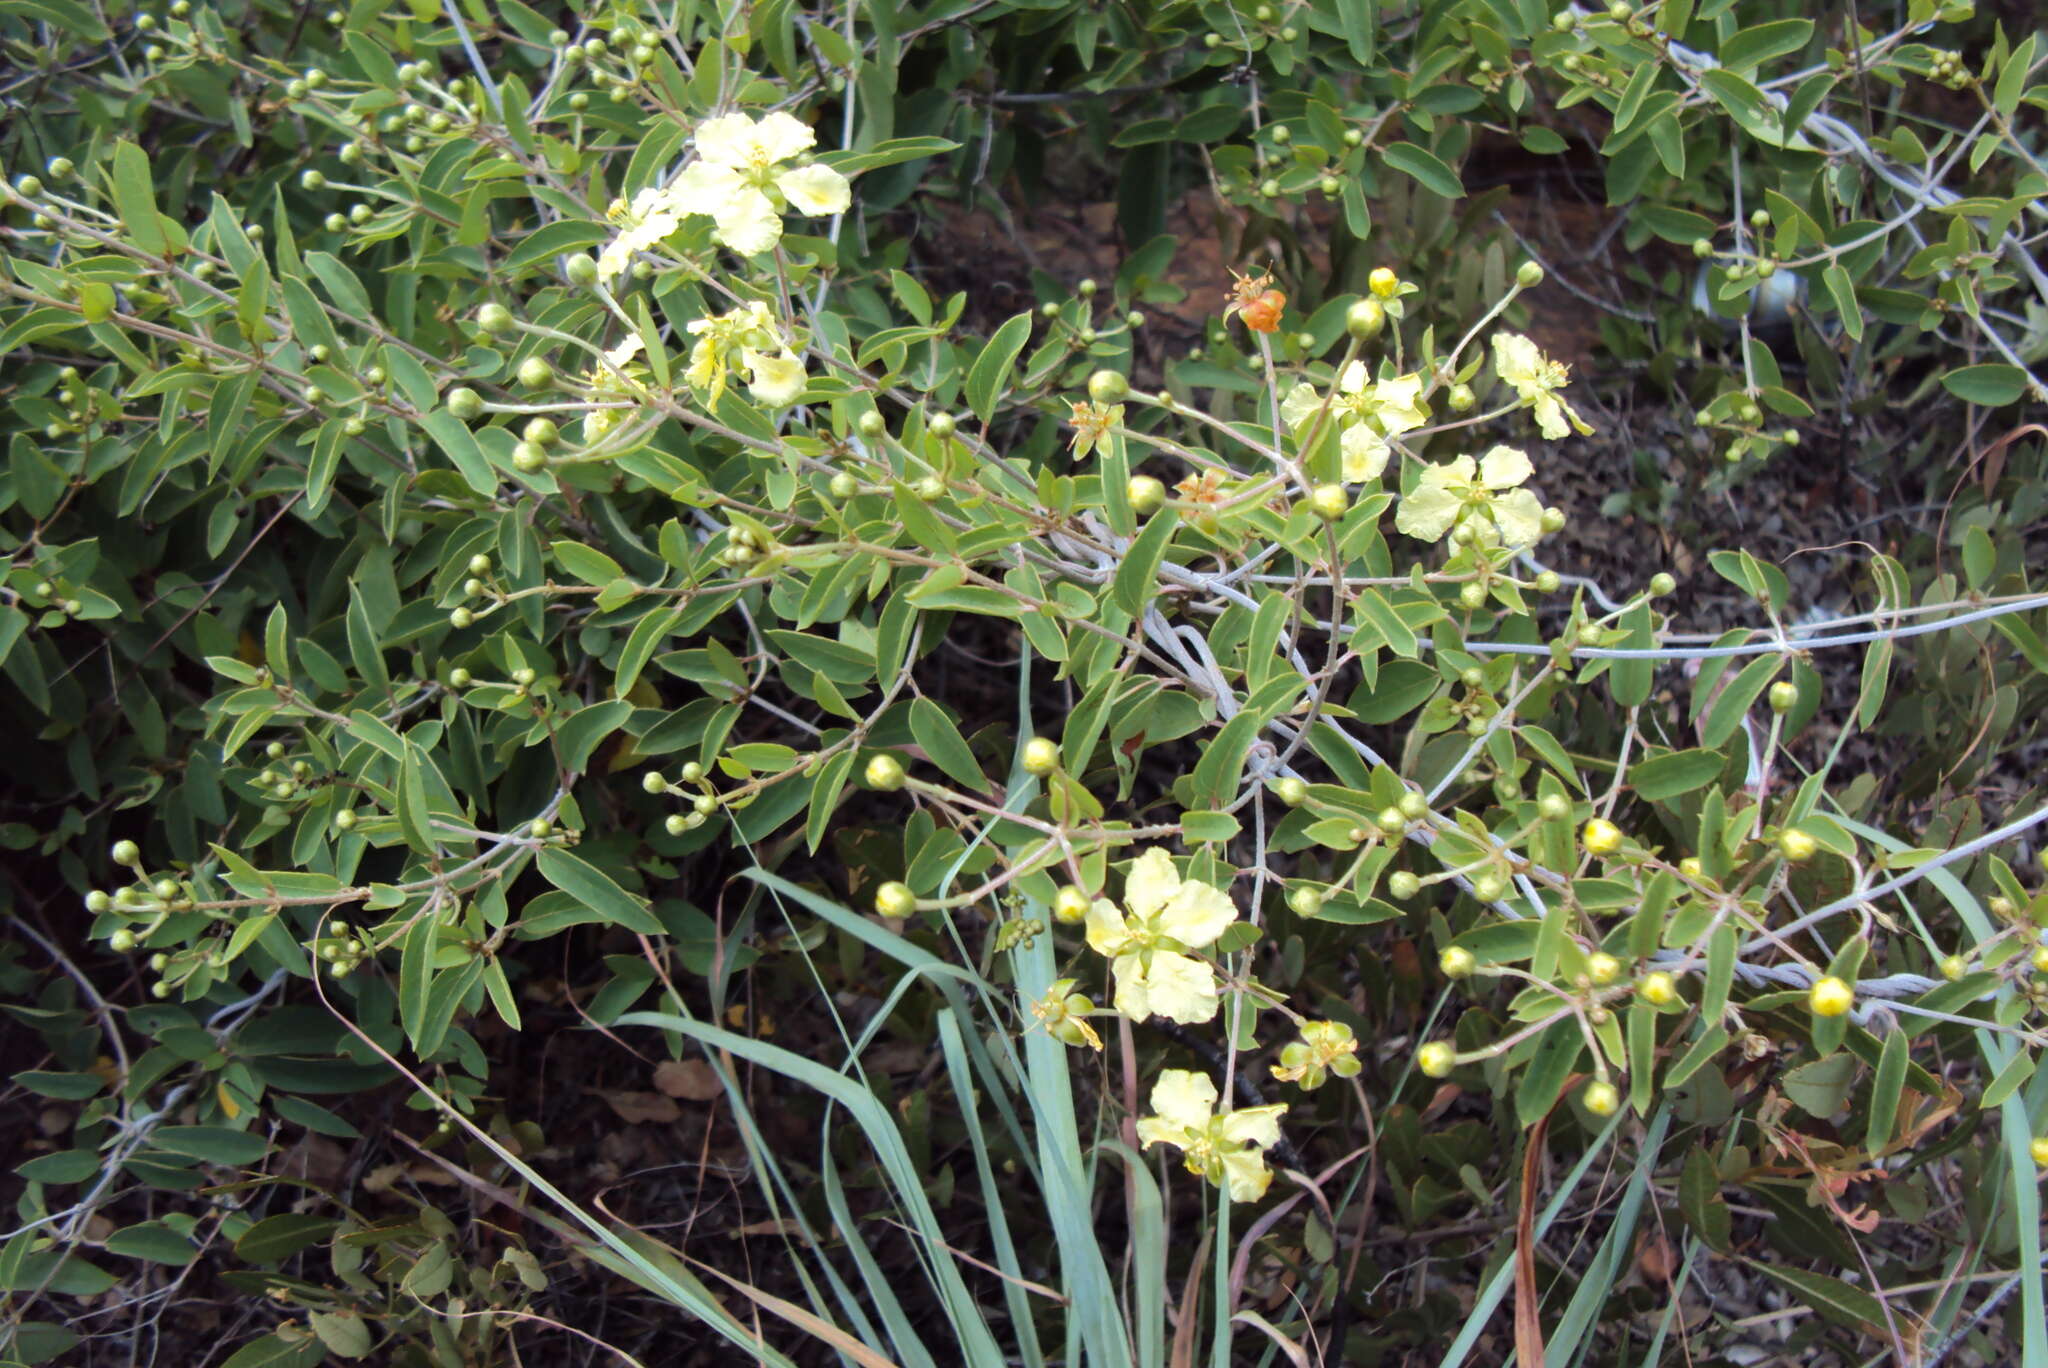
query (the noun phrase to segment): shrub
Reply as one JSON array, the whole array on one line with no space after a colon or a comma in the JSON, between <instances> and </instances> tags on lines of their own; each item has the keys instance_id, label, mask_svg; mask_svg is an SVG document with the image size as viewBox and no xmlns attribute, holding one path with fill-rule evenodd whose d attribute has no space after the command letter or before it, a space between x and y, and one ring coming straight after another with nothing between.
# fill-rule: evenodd
<instances>
[{"instance_id":1,"label":"shrub","mask_svg":"<svg viewBox=\"0 0 2048 1368\"><path fill-rule=\"evenodd\" d=\"M1753 1327L1808 1360L2048 1362L2036 1165L2046 1158L2038 765L2048 599L2030 587L2042 508L2041 37L1918 0L1884 33L1765 0L1557 10L1515 3L754 7L294 6L189 0L134 15L25 0L0 25L41 74L5 135L5 703L21 746L3 839L17 853L3 991L33 1066L14 1075L17 1226L0 1246L13 1360L86 1362L165 1345L232 1364L483 1361L572 1334L668 1362L721 1343L768 1362L1298 1361L1622 1359L1734 1351ZM1856 489L1884 540L1817 574L1770 508ZM645 1125L691 1141L692 1197L627 1179ZM1584 195L1597 242L1545 225L1501 169ZM1030 237L1048 205L1088 225L1079 247ZM972 259L977 215L1022 244ZM749 1252L673 1225L680 1201Z\"/></svg>"}]
</instances>

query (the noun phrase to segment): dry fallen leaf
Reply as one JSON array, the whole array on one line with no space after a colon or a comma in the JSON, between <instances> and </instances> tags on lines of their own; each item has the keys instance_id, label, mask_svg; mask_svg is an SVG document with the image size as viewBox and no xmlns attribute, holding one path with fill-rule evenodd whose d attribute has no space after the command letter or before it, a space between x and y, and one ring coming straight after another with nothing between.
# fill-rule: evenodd
<instances>
[{"instance_id":1,"label":"dry fallen leaf","mask_svg":"<svg viewBox=\"0 0 2048 1368\"><path fill-rule=\"evenodd\" d=\"M723 1089L714 1069L702 1059L664 1061L654 1069L653 1084L660 1093L670 1098L680 1098L696 1101L707 1101L719 1095Z\"/></svg>"},{"instance_id":2,"label":"dry fallen leaf","mask_svg":"<svg viewBox=\"0 0 2048 1368\"><path fill-rule=\"evenodd\" d=\"M606 1090L592 1089L586 1090L603 1098L620 1119L630 1124L675 1122L681 1118L681 1112L673 1100L658 1093L621 1090Z\"/></svg>"}]
</instances>

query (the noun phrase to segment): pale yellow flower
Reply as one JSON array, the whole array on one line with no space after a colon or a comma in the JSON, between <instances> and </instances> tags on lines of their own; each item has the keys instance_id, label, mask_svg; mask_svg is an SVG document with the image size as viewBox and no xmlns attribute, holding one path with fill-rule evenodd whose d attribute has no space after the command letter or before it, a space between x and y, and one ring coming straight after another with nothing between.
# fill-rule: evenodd
<instances>
[{"instance_id":1,"label":"pale yellow flower","mask_svg":"<svg viewBox=\"0 0 2048 1368\"><path fill-rule=\"evenodd\" d=\"M735 365L748 375L749 391L757 401L774 408L794 403L803 393L807 383L802 359L786 345L765 302L753 301L720 315L687 323L686 331L696 338L684 379L704 394L706 408L715 406Z\"/></svg>"},{"instance_id":2,"label":"pale yellow flower","mask_svg":"<svg viewBox=\"0 0 2048 1368\"><path fill-rule=\"evenodd\" d=\"M1136 860L1126 881L1125 900L1128 916L1108 900L1096 899L1086 917L1086 935L1089 946L1110 959L1116 987L1113 1005L1121 1014L1139 1022L1154 1014L1185 1024L1205 1022L1216 1016L1220 999L1215 973L1206 963L1186 953L1212 944L1240 915L1234 903L1219 889L1194 881L1182 881L1168 854L1154 847Z\"/></svg>"},{"instance_id":3,"label":"pale yellow flower","mask_svg":"<svg viewBox=\"0 0 2048 1368\"><path fill-rule=\"evenodd\" d=\"M633 363L643 347L641 338L635 333L604 353L607 364L595 365L585 372L584 379L597 399L621 399L638 395L640 367ZM588 409L582 421L581 436L586 445L595 443L616 428L630 410L617 407Z\"/></svg>"},{"instance_id":4,"label":"pale yellow flower","mask_svg":"<svg viewBox=\"0 0 2048 1368\"><path fill-rule=\"evenodd\" d=\"M652 247L676 231L681 219L668 189L650 187L639 191L629 206L624 200L615 200L607 211L607 218L621 226L620 234L604 247L598 258L599 280L608 282L628 269L634 254Z\"/></svg>"},{"instance_id":5,"label":"pale yellow flower","mask_svg":"<svg viewBox=\"0 0 2048 1368\"><path fill-rule=\"evenodd\" d=\"M843 212L850 203L850 185L842 174L822 165L784 169L782 164L806 152L816 140L811 129L790 115L777 110L758 121L743 114L724 115L699 124L695 138L698 160L684 170L671 187L674 204L680 213L709 215L715 221L714 237L744 256L770 251L782 236L781 210L786 205L805 215L820 216Z\"/></svg>"},{"instance_id":6,"label":"pale yellow flower","mask_svg":"<svg viewBox=\"0 0 2048 1368\"><path fill-rule=\"evenodd\" d=\"M1532 545L1541 535L1542 508L1532 492L1519 488L1534 472L1527 456L1517 449L1496 445L1476 464L1469 455L1460 455L1444 466L1426 466L1415 488L1400 501L1395 524L1401 532L1425 541L1439 541L1456 526L1465 524L1482 544L1499 544L1514 548Z\"/></svg>"},{"instance_id":7,"label":"pale yellow flower","mask_svg":"<svg viewBox=\"0 0 2048 1368\"><path fill-rule=\"evenodd\" d=\"M1555 441L1574 429L1581 435L1590 435L1594 430L1555 393L1568 383L1569 368L1545 357L1531 339L1515 333L1497 333L1491 338L1498 378L1516 392L1521 401L1532 406L1541 435Z\"/></svg>"},{"instance_id":8,"label":"pale yellow flower","mask_svg":"<svg viewBox=\"0 0 2048 1368\"><path fill-rule=\"evenodd\" d=\"M1135 1126L1144 1149L1161 1142L1181 1148L1186 1169L1220 1187L1232 1201L1254 1201L1264 1195L1271 1179L1262 1151L1280 1141L1278 1120L1287 1107L1277 1104L1216 1113L1217 1089L1206 1075L1184 1070L1164 1069L1151 1094L1152 1115L1140 1119Z\"/></svg>"},{"instance_id":9,"label":"pale yellow flower","mask_svg":"<svg viewBox=\"0 0 2048 1368\"><path fill-rule=\"evenodd\" d=\"M1330 412L1339 428L1342 479L1349 484L1379 478L1392 454L1388 439L1424 425L1430 416L1427 405L1420 397L1423 379L1414 373L1374 382L1363 362L1353 361L1342 370L1329 402ZM1298 438L1303 437L1325 400L1314 386L1303 383L1295 385L1281 401L1281 418Z\"/></svg>"},{"instance_id":10,"label":"pale yellow flower","mask_svg":"<svg viewBox=\"0 0 2048 1368\"><path fill-rule=\"evenodd\" d=\"M1094 1009L1094 1004L1089 998L1074 991L1076 982L1072 977L1053 981L1043 996L1030 1004L1030 1012L1054 1038L1070 1046L1079 1047L1085 1045L1099 1052L1104 1048L1101 1038L1088 1022L1087 1017Z\"/></svg>"},{"instance_id":11,"label":"pale yellow flower","mask_svg":"<svg viewBox=\"0 0 2048 1368\"><path fill-rule=\"evenodd\" d=\"M1339 1021L1308 1021L1300 1027L1300 1039L1282 1047L1280 1063L1270 1067L1276 1080L1297 1082L1306 1092L1316 1090L1331 1073L1342 1078L1354 1077L1362 1070L1356 1057L1357 1043L1352 1029Z\"/></svg>"}]
</instances>

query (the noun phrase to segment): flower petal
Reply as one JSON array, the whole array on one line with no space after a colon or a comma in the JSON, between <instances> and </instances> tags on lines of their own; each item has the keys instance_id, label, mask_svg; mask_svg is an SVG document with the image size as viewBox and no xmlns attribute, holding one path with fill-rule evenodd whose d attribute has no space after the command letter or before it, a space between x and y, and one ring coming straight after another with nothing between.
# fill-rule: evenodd
<instances>
[{"instance_id":1,"label":"flower petal","mask_svg":"<svg viewBox=\"0 0 2048 1368\"><path fill-rule=\"evenodd\" d=\"M1198 949L1213 943L1239 916L1238 908L1225 892L1205 884L1189 881L1181 884L1159 916L1159 927L1168 935L1191 949Z\"/></svg>"},{"instance_id":2,"label":"flower petal","mask_svg":"<svg viewBox=\"0 0 2048 1368\"><path fill-rule=\"evenodd\" d=\"M1525 489L1516 489L1492 501L1492 512L1503 544L1513 549L1534 544L1542 535L1542 508L1534 493Z\"/></svg>"},{"instance_id":3,"label":"flower petal","mask_svg":"<svg viewBox=\"0 0 2048 1368\"><path fill-rule=\"evenodd\" d=\"M1409 536L1426 541L1439 541L1457 521L1466 504L1462 494L1449 487L1443 478L1430 479L1431 472L1425 472L1423 480L1401 500L1396 515L1396 528Z\"/></svg>"},{"instance_id":4,"label":"flower petal","mask_svg":"<svg viewBox=\"0 0 2048 1368\"><path fill-rule=\"evenodd\" d=\"M1237 1109L1218 1118L1219 1133L1227 1141L1240 1144L1247 1143L1263 1148L1277 1144L1280 1137L1278 1119L1288 1108L1283 1104Z\"/></svg>"},{"instance_id":5,"label":"flower petal","mask_svg":"<svg viewBox=\"0 0 2048 1368\"><path fill-rule=\"evenodd\" d=\"M742 352L742 361L752 373L748 391L759 401L771 407L785 407L794 403L805 391L807 380L803 363L799 357L787 352L776 357L746 347Z\"/></svg>"},{"instance_id":6,"label":"flower petal","mask_svg":"<svg viewBox=\"0 0 2048 1368\"><path fill-rule=\"evenodd\" d=\"M667 201L678 213L717 215L739 195L748 189L739 173L731 167L708 160L698 160L681 172L668 188Z\"/></svg>"},{"instance_id":7,"label":"flower petal","mask_svg":"<svg viewBox=\"0 0 2048 1368\"><path fill-rule=\"evenodd\" d=\"M1364 393L1369 385L1369 373L1362 361L1354 360L1345 366L1339 376L1337 388L1341 393L1354 395Z\"/></svg>"},{"instance_id":8,"label":"flower petal","mask_svg":"<svg viewBox=\"0 0 2048 1368\"><path fill-rule=\"evenodd\" d=\"M1378 382L1373 389L1374 415L1386 435L1393 436L1422 426L1428 421L1430 410L1420 397L1423 381L1419 374L1407 374Z\"/></svg>"},{"instance_id":9,"label":"flower petal","mask_svg":"<svg viewBox=\"0 0 2048 1368\"><path fill-rule=\"evenodd\" d=\"M1142 1021L1152 1015L1152 1003L1143 958L1136 951L1117 955L1112 961L1111 967L1116 985L1112 1003L1116 1011L1133 1021Z\"/></svg>"},{"instance_id":10,"label":"flower petal","mask_svg":"<svg viewBox=\"0 0 2048 1368\"><path fill-rule=\"evenodd\" d=\"M1569 433L1570 428L1564 417L1564 404L1554 395L1546 391L1538 394L1533 404L1533 413L1542 436L1550 440L1561 439Z\"/></svg>"},{"instance_id":11,"label":"flower petal","mask_svg":"<svg viewBox=\"0 0 2048 1368\"><path fill-rule=\"evenodd\" d=\"M1491 340L1494 354L1496 372L1500 379L1518 392L1525 400L1531 397L1531 391L1541 387L1543 360L1540 350L1532 340L1523 335L1503 332L1494 334Z\"/></svg>"},{"instance_id":12,"label":"flower petal","mask_svg":"<svg viewBox=\"0 0 2048 1368\"><path fill-rule=\"evenodd\" d=\"M1221 1157L1224 1179L1223 1186L1230 1200L1242 1202L1256 1201L1263 1197L1270 1184L1271 1176L1260 1151L1248 1149L1224 1153Z\"/></svg>"},{"instance_id":13,"label":"flower petal","mask_svg":"<svg viewBox=\"0 0 2048 1368\"><path fill-rule=\"evenodd\" d=\"M1345 429L1340 440L1342 475L1345 483L1359 483L1377 478L1385 470L1391 450L1385 438L1363 423L1357 423Z\"/></svg>"},{"instance_id":14,"label":"flower petal","mask_svg":"<svg viewBox=\"0 0 2048 1368\"><path fill-rule=\"evenodd\" d=\"M1150 1106L1158 1118L1189 1129L1200 1130L1208 1126L1217 1096L1217 1090L1212 1080L1205 1074L1189 1070L1165 1069L1161 1073L1150 1095Z\"/></svg>"},{"instance_id":15,"label":"flower petal","mask_svg":"<svg viewBox=\"0 0 2048 1368\"><path fill-rule=\"evenodd\" d=\"M1172 951L1154 950L1150 956L1150 965L1143 970L1143 991L1149 1012L1185 1025L1206 1022L1214 1018L1221 1006L1215 975L1206 963Z\"/></svg>"},{"instance_id":16,"label":"flower petal","mask_svg":"<svg viewBox=\"0 0 2048 1368\"><path fill-rule=\"evenodd\" d=\"M1180 877L1171 859L1162 848L1155 847L1148 850L1133 863L1126 880L1125 903L1133 917L1145 920L1160 911L1180 886Z\"/></svg>"},{"instance_id":17,"label":"flower petal","mask_svg":"<svg viewBox=\"0 0 2048 1368\"><path fill-rule=\"evenodd\" d=\"M753 130L754 145L771 162L787 161L805 152L815 144L816 138L813 129L785 111L774 111L765 116Z\"/></svg>"},{"instance_id":18,"label":"flower petal","mask_svg":"<svg viewBox=\"0 0 2048 1368\"><path fill-rule=\"evenodd\" d=\"M1086 915L1085 934L1088 945L1098 953L1112 957L1121 953L1128 938L1128 928L1123 914L1112 902L1098 898L1091 905Z\"/></svg>"},{"instance_id":19,"label":"flower petal","mask_svg":"<svg viewBox=\"0 0 2048 1368\"><path fill-rule=\"evenodd\" d=\"M1315 387L1306 383L1296 383L1282 400L1281 409L1282 418L1290 431L1297 431L1322 405L1322 399Z\"/></svg>"},{"instance_id":20,"label":"flower petal","mask_svg":"<svg viewBox=\"0 0 2048 1368\"><path fill-rule=\"evenodd\" d=\"M1533 475L1533 466L1526 454L1521 450L1503 445L1496 445L1487 452L1479 466L1479 482L1485 488L1491 490L1509 489L1524 483Z\"/></svg>"},{"instance_id":21,"label":"flower petal","mask_svg":"<svg viewBox=\"0 0 2048 1368\"><path fill-rule=\"evenodd\" d=\"M796 211L806 216L822 217L842 213L850 206L850 183L838 172L823 165L813 165L782 173L776 177L775 183Z\"/></svg>"},{"instance_id":22,"label":"flower petal","mask_svg":"<svg viewBox=\"0 0 2048 1368\"><path fill-rule=\"evenodd\" d=\"M766 195L757 190L746 187L716 213L716 237L740 255L753 256L772 250L782 235L782 222Z\"/></svg>"},{"instance_id":23,"label":"flower petal","mask_svg":"<svg viewBox=\"0 0 2048 1368\"><path fill-rule=\"evenodd\" d=\"M749 168L758 144L755 122L746 115L736 113L709 119L698 125L695 135L696 148L700 157L716 166L737 169Z\"/></svg>"}]
</instances>

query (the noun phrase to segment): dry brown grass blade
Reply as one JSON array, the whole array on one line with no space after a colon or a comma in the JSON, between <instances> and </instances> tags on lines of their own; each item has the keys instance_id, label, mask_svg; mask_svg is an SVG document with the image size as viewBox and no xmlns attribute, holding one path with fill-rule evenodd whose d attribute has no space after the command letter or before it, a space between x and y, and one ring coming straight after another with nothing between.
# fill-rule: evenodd
<instances>
[{"instance_id":1,"label":"dry brown grass blade","mask_svg":"<svg viewBox=\"0 0 2048 1368\"><path fill-rule=\"evenodd\" d=\"M1544 1346L1536 1276L1534 1246L1535 1195L1539 1160L1549 1117L1547 1112L1529 1130L1523 1157L1515 1255L1514 1322L1517 1368L1544 1368Z\"/></svg>"},{"instance_id":2,"label":"dry brown grass blade","mask_svg":"<svg viewBox=\"0 0 2048 1368\"><path fill-rule=\"evenodd\" d=\"M1194 1339L1203 1273L1210 1242L1210 1233L1205 1231L1192 1260L1178 1308L1175 1334L1169 1357L1170 1368L1194 1368Z\"/></svg>"}]
</instances>

